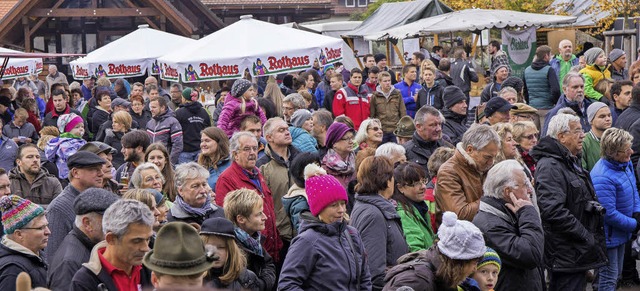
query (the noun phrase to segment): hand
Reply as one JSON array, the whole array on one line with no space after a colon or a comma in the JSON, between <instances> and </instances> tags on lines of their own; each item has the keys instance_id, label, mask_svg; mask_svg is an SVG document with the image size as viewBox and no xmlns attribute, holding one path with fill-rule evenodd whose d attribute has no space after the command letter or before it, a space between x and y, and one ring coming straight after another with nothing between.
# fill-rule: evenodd
<instances>
[{"instance_id":1,"label":"hand","mask_svg":"<svg viewBox=\"0 0 640 291\"><path fill-rule=\"evenodd\" d=\"M20 139L16 137L12 138L12 139L15 143L19 143L20 141Z\"/></svg>"},{"instance_id":2,"label":"hand","mask_svg":"<svg viewBox=\"0 0 640 291\"><path fill-rule=\"evenodd\" d=\"M512 192L509 193L512 203L507 203L506 205L515 215L519 209L525 206L532 206L532 204L528 197L526 199L518 199Z\"/></svg>"},{"instance_id":3,"label":"hand","mask_svg":"<svg viewBox=\"0 0 640 291\"><path fill-rule=\"evenodd\" d=\"M123 184L121 183L119 184L122 188L119 189L119 191L122 195L126 193L129 189L128 185L127 184Z\"/></svg>"}]
</instances>

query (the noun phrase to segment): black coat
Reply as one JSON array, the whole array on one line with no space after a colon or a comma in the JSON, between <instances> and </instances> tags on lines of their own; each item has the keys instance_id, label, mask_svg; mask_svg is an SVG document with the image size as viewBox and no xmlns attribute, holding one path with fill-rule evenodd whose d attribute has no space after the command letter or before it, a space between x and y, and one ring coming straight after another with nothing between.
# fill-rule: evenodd
<instances>
[{"instance_id":1,"label":"black coat","mask_svg":"<svg viewBox=\"0 0 640 291\"><path fill-rule=\"evenodd\" d=\"M430 142L423 140L416 131L413 135L412 140L403 145L406 151L406 155L407 161L414 162L422 166L424 170L428 173L427 165L429 158L433 153L438 148L442 146L453 148L454 146L450 143L446 141L441 139L435 142Z\"/></svg>"},{"instance_id":2,"label":"black coat","mask_svg":"<svg viewBox=\"0 0 640 291\"><path fill-rule=\"evenodd\" d=\"M88 262L90 257L92 248L95 244L83 233L78 228L74 226L73 230L67 235L51 260L51 268L49 269L47 281L48 288L55 290L67 290L70 286L71 281L76 272L82 267L82 264Z\"/></svg>"},{"instance_id":3,"label":"black coat","mask_svg":"<svg viewBox=\"0 0 640 291\"><path fill-rule=\"evenodd\" d=\"M487 246L492 248L499 254L502 264L500 275L494 289L498 291L508 291L512 290L527 291L537 291L544 290L544 273L543 269L544 261L544 236L541 221L539 215L533 206L525 206L518 210L515 214L505 206L506 201L484 195L481 199L480 209L472 221L482 232ZM491 211L490 207L495 208L495 213Z\"/></svg>"},{"instance_id":4,"label":"black coat","mask_svg":"<svg viewBox=\"0 0 640 291\"><path fill-rule=\"evenodd\" d=\"M152 119L150 111L145 110L144 109L140 115L139 115L134 112L133 109L130 109L129 112L132 117L133 121L137 122L139 130L140 129L141 129L145 130L147 122Z\"/></svg>"},{"instance_id":5,"label":"black coat","mask_svg":"<svg viewBox=\"0 0 640 291\"><path fill-rule=\"evenodd\" d=\"M247 261L247 269L253 272L257 276L258 280L259 290L264 291L268 290L272 290L276 284L276 269L275 264L272 258L263 247L263 256L258 255L249 249L244 247L241 242L237 241L238 246L242 249L246 257Z\"/></svg>"},{"instance_id":6,"label":"black coat","mask_svg":"<svg viewBox=\"0 0 640 291\"><path fill-rule=\"evenodd\" d=\"M628 131L634 138L632 142L632 148L634 151L631 156L631 160L635 168L638 164L638 160L640 157L640 103L633 103L619 115L614 125L614 127L622 129Z\"/></svg>"},{"instance_id":7,"label":"black coat","mask_svg":"<svg viewBox=\"0 0 640 291\"><path fill-rule=\"evenodd\" d=\"M202 130L212 125L211 121L211 117L199 102L191 102L189 103L181 104L179 109L175 111L175 117L179 122L182 128L183 136L183 152L194 152L200 150L201 134L200 134Z\"/></svg>"},{"instance_id":8,"label":"black coat","mask_svg":"<svg viewBox=\"0 0 640 291\"><path fill-rule=\"evenodd\" d=\"M541 214L545 240L545 264L547 268L557 272L580 272L604 266L607 261L604 231L604 222L603 215L595 211L590 211L588 205L598 201L588 172L581 167L580 157L572 157L567 148L551 137L547 136L542 138L539 143L530 152L533 158L538 161L535 176L535 189L538 196L538 204Z\"/></svg>"},{"instance_id":9,"label":"black coat","mask_svg":"<svg viewBox=\"0 0 640 291\"><path fill-rule=\"evenodd\" d=\"M167 221L170 222L177 221L181 221L187 223L197 223L198 225L202 225L203 221L209 218L219 217L220 218L225 218L225 216L223 208L213 205L211 210L202 216L194 216L190 215L183 210L179 205L175 204L174 205L167 214Z\"/></svg>"},{"instance_id":10,"label":"black coat","mask_svg":"<svg viewBox=\"0 0 640 291\"><path fill-rule=\"evenodd\" d=\"M467 116L458 114L452 111L447 108L440 110L445 118L445 122L442 126L442 130L443 134L448 136L451 141L454 145L461 141L463 134L470 128L466 125L467 121Z\"/></svg>"},{"instance_id":11,"label":"black coat","mask_svg":"<svg viewBox=\"0 0 640 291\"><path fill-rule=\"evenodd\" d=\"M90 119L91 127L91 131L95 136L98 132L100 127L106 122L110 119L110 113L106 111L97 109L94 113L92 117Z\"/></svg>"},{"instance_id":12,"label":"black coat","mask_svg":"<svg viewBox=\"0 0 640 291\"><path fill-rule=\"evenodd\" d=\"M41 287L47 287L46 283L47 263L40 257L26 254L13 249L4 244L0 244L0 290L16 290L16 281L17 277L21 272L25 272L30 276L32 284L32 288ZM17 244L16 242L12 242L13 244Z\"/></svg>"},{"instance_id":13,"label":"black coat","mask_svg":"<svg viewBox=\"0 0 640 291\"><path fill-rule=\"evenodd\" d=\"M416 104L416 110L426 105L428 105L440 110L444 107L444 87L438 82L434 82L433 87L427 88L425 84L422 84L422 88L418 91L418 96Z\"/></svg>"}]
</instances>

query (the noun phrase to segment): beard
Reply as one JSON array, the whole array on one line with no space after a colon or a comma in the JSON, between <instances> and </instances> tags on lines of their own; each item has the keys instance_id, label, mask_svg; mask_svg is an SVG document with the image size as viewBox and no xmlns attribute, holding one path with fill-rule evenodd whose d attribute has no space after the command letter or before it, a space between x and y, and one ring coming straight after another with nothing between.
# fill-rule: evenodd
<instances>
[{"instance_id":1,"label":"beard","mask_svg":"<svg viewBox=\"0 0 640 291\"><path fill-rule=\"evenodd\" d=\"M125 162L136 162L140 160L141 159L141 155L136 152L132 152L130 155L125 158Z\"/></svg>"},{"instance_id":2,"label":"beard","mask_svg":"<svg viewBox=\"0 0 640 291\"><path fill-rule=\"evenodd\" d=\"M40 171L40 167L37 168L37 170L35 170L31 167L29 167L25 169L24 173L28 174L29 175L36 176L38 175Z\"/></svg>"}]
</instances>

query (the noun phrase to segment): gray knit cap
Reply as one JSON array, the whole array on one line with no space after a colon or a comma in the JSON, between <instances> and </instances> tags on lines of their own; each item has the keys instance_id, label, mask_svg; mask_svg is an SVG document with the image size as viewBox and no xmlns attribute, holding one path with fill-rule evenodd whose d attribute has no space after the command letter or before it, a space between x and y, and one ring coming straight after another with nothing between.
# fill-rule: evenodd
<instances>
[{"instance_id":1,"label":"gray knit cap","mask_svg":"<svg viewBox=\"0 0 640 291\"><path fill-rule=\"evenodd\" d=\"M295 127L301 128L306 121L312 118L312 116L311 112L305 109L297 109L293 114L291 118L291 125Z\"/></svg>"},{"instance_id":2,"label":"gray knit cap","mask_svg":"<svg viewBox=\"0 0 640 291\"><path fill-rule=\"evenodd\" d=\"M600 54L604 54L604 52L601 48L595 47L592 48L588 50L584 53L585 59L587 65L593 65Z\"/></svg>"},{"instance_id":3,"label":"gray knit cap","mask_svg":"<svg viewBox=\"0 0 640 291\"><path fill-rule=\"evenodd\" d=\"M589 123L591 123L595 117L597 113L601 108L608 107L605 103L601 102L594 102L588 107L587 111L587 115Z\"/></svg>"},{"instance_id":4,"label":"gray knit cap","mask_svg":"<svg viewBox=\"0 0 640 291\"><path fill-rule=\"evenodd\" d=\"M252 85L253 84L249 81L245 79L239 79L234 82L234 83L231 89L231 95L237 98L241 97Z\"/></svg>"}]
</instances>

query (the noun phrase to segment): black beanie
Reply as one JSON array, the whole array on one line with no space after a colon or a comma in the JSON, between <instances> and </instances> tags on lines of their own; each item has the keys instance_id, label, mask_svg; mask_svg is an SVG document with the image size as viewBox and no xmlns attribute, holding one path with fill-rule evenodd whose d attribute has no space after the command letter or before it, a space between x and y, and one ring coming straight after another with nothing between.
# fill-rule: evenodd
<instances>
[{"instance_id":1,"label":"black beanie","mask_svg":"<svg viewBox=\"0 0 640 291\"><path fill-rule=\"evenodd\" d=\"M443 95L445 108L450 108L456 104L462 101L466 101L466 96L459 87L455 86L448 86L444 89L444 93Z\"/></svg>"}]
</instances>

